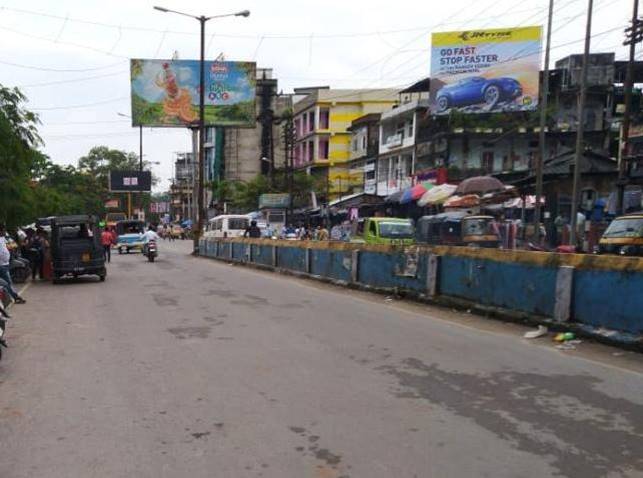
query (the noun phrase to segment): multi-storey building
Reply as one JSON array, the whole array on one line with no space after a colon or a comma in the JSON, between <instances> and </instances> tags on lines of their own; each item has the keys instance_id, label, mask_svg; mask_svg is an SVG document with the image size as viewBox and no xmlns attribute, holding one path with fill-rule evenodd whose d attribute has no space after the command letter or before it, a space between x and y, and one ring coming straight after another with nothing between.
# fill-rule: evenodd
<instances>
[{"instance_id":1,"label":"multi-storey building","mask_svg":"<svg viewBox=\"0 0 643 478\"><path fill-rule=\"evenodd\" d=\"M391 108L397 101L398 90L388 89L331 89L327 87L295 89L294 120L296 134L294 168L307 169L312 174L324 177L327 185L325 194L327 202L341 195L342 181L346 181L348 164L350 160L350 151L351 133L349 129L353 120L370 113L380 113Z\"/></svg>"},{"instance_id":2,"label":"multi-storey building","mask_svg":"<svg viewBox=\"0 0 643 478\"><path fill-rule=\"evenodd\" d=\"M197 206L195 202L196 195L195 194L196 185L195 180L195 173L197 165L193 154L189 152L176 153L174 168L174 175L170 189L170 212L172 220L183 219L194 219Z\"/></svg>"}]
</instances>

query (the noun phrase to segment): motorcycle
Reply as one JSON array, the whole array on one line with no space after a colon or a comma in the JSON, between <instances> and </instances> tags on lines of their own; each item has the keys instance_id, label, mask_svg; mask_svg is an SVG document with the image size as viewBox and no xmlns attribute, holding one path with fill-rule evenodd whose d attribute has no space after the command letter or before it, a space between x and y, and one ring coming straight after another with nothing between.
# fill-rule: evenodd
<instances>
[{"instance_id":1,"label":"motorcycle","mask_svg":"<svg viewBox=\"0 0 643 478\"><path fill-rule=\"evenodd\" d=\"M147 257L149 262L154 262L155 259L158 254L156 241L152 239L144 246L144 253Z\"/></svg>"}]
</instances>

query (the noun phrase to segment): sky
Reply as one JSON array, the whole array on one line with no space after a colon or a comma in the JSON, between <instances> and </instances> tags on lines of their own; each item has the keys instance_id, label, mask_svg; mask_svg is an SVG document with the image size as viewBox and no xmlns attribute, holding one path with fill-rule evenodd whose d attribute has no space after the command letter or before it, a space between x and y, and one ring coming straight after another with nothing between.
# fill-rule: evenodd
<instances>
[{"instance_id":1,"label":"sky","mask_svg":"<svg viewBox=\"0 0 643 478\"><path fill-rule=\"evenodd\" d=\"M367 0L312 2L297 0L221 0L214 2L203 0L63 0L0 0L0 85L20 87L29 99L27 107L40 115L44 150L56 164L74 164L95 144L138 153L138 131L124 115L130 115L129 58L164 58L197 59L199 52L199 24L195 19L154 10L154 4L196 15L216 15L250 9L250 18L235 17L210 20L206 27L206 59L212 60L222 53L226 60L256 61L259 68L272 68L284 94L296 87L326 85L337 88L402 88L430 74L430 32L537 25L546 25L548 0L452 0L448 2L407 0ZM622 46L623 32L631 16L632 0L594 0L591 52L616 52L616 59L627 59L627 48ZM588 0L556 0L552 36L552 62L571 53L582 53ZM167 190L172 171L174 153L192 149L188 130L164 128L143 128L143 159L153 162L154 174L162 179L158 188Z\"/></svg>"}]
</instances>

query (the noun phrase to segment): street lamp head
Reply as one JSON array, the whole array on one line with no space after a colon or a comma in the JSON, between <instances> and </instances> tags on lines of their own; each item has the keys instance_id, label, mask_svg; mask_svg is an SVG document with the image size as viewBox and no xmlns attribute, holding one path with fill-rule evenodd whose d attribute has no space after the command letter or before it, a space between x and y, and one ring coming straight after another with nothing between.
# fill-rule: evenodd
<instances>
[{"instance_id":1,"label":"street lamp head","mask_svg":"<svg viewBox=\"0 0 643 478\"><path fill-rule=\"evenodd\" d=\"M157 6L152 7L156 10L167 13L168 11L169 13L169 10L163 7Z\"/></svg>"},{"instance_id":2,"label":"street lamp head","mask_svg":"<svg viewBox=\"0 0 643 478\"><path fill-rule=\"evenodd\" d=\"M250 16L250 12L249 10L246 10L239 12L234 15L236 16L248 17Z\"/></svg>"}]
</instances>

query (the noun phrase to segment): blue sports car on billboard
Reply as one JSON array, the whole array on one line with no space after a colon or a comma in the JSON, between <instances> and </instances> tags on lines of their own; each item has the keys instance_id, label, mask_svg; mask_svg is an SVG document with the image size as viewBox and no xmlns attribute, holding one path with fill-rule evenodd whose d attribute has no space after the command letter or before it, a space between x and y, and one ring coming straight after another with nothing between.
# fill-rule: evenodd
<instances>
[{"instance_id":1,"label":"blue sports car on billboard","mask_svg":"<svg viewBox=\"0 0 643 478\"><path fill-rule=\"evenodd\" d=\"M493 78L473 77L469 77L452 84L447 85L438 90L436 97L436 104L438 113L444 112L451 108L479 104L483 103L492 108L500 101L511 101L522 95L522 89L521 85L517 80L507 77Z\"/></svg>"}]
</instances>

